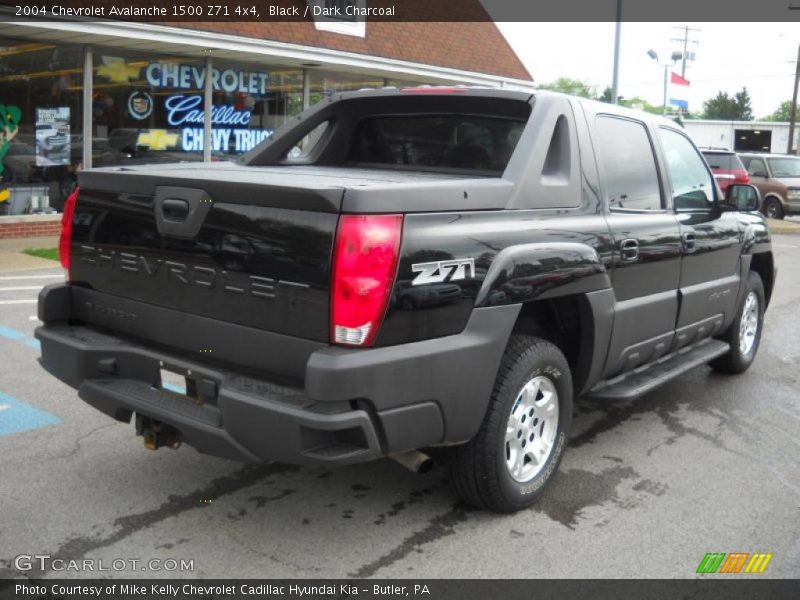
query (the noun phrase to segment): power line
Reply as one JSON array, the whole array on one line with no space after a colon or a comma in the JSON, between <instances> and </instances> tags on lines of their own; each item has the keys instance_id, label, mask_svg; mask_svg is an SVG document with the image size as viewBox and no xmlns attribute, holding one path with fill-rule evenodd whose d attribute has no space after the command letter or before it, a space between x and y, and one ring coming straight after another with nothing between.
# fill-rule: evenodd
<instances>
[{"instance_id":1,"label":"power line","mask_svg":"<svg viewBox=\"0 0 800 600\"><path fill-rule=\"evenodd\" d=\"M689 57L688 48L688 44L690 43L696 46L700 44L698 40L689 40L689 32L700 32L701 30L697 28L692 28L687 25L682 27L678 26L673 26L673 29L683 30L684 34L684 38L672 38L671 41L676 42L682 42L683 44L682 56L681 77L685 79L686 71L686 60L695 60L695 55L693 51Z\"/></svg>"}]
</instances>

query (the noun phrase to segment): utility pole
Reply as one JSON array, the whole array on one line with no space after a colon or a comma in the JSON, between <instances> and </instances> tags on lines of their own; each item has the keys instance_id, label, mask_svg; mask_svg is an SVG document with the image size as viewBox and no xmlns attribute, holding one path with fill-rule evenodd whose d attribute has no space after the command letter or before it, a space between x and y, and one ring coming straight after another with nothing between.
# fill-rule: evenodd
<instances>
[{"instance_id":1,"label":"utility pole","mask_svg":"<svg viewBox=\"0 0 800 600\"><path fill-rule=\"evenodd\" d=\"M694 52L689 53L688 48L689 43L696 45L700 42L689 39L690 32L700 32L701 30L697 28L692 28L688 26L675 26L674 29L682 30L684 34L682 38L672 38L671 41L676 42L680 42L683 44L682 49L682 56L681 77L685 79L686 73L686 60L694 60Z\"/></svg>"},{"instance_id":2,"label":"utility pole","mask_svg":"<svg viewBox=\"0 0 800 600\"><path fill-rule=\"evenodd\" d=\"M615 38L613 72L612 78L611 101L612 104L618 104L618 91L620 40L621 34L621 24L622 0L617 0L616 5L616 15Z\"/></svg>"},{"instance_id":3,"label":"utility pole","mask_svg":"<svg viewBox=\"0 0 800 600\"><path fill-rule=\"evenodd\" d=\"M794 143L794 132L796 124L797 116L798 86L800 83L800 44L798 47L798 55L796 63L796 70L793 91L792 103L790 110L789 138L788 143L787 154L795 154L798 144Z\"/></svg>"}]
</instances>

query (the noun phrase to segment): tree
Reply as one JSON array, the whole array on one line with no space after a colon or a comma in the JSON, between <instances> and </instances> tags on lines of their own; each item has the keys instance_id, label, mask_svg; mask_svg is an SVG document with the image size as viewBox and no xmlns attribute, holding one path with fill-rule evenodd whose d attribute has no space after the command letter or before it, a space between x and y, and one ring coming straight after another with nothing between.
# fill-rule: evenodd
<instances>
[{"instance_id":1,"label":"tree","mask_svg":"<svg viewBox=\"0 0 800 600\"><path fill-rule=\"evenodd\" d=\"M734 99L739 115L739 119L744 120L752 120L753 116L750 96L746 87L743 87L741 91L736 93Z\"/></svg>"},{"instance_id":2,"label":"tree","mask_svg":"<svg viewBox=\"0 0 800 600\"><path fill-rule=\"evenodd\" d=\"M750 96L745 86L732 97L726 92L721 91L713 98L703 103L703 118L708 119L735 120L752 120L753 117Z\"/></svg>"},{"instance_id":3,"label":"tree","mask_svg":"<svg viewBox=\"0 0 800 600\"><path fill-rule=\"evenodd\" d=\"M661 115L663 112L663 106L651 104L639 96L635 96L631 98L624 98L620 100L620 105L631 108L644 111L649 113Z\"/></svg>"},{"instance_id":4,"label":"tree","mask_svg":"<svg viewBox=\"0 0 800 600\"><path fill-rule=\"evenodd\" d=\"M791 100L786 100L780 104L780 106L770 115L763 119L767 121L772 121L787 122L790 120L791 112ZM797 114L800 115L800 103L797 106Z\"/></svg>"},{"instance_id":5,"label":"tree","mask_svg":"<svg viewBox=\"0 0 800 600\"><path fill-rule=\"evenodd\" d=\"M554 82L540 85L539 89L554 91L581 97L595 99L596 95L593 87L582 81L565 77L560 77Z\"/></svg>"}]
</instances>

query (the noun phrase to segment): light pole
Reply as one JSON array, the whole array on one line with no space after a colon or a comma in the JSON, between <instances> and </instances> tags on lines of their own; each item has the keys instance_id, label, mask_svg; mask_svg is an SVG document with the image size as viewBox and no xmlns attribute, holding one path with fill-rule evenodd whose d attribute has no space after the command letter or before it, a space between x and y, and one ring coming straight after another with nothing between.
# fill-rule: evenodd
<instances>
[{"instance_id":1,"label":"light pole","mask_svg":"<svg viewBox=\"0 0 800 600\"><path fill-rule=\"evenodd\" d=\"M614 55L612 81L611 100L611 104L618 104L619 63L621 31L622 0L617 0L616 7L615 43L614 48Z\"/></svg>"},{"instance_id":2,"label":"light pole","mask_svg":"<svg viewBox=\"0 0 800 600\"><path fill-rule=\"evenodd\" d=\"M672 63L659 63L658 53L652 49L648 49L647 54L651 59L655 60L658 65L663 67L664 71L663 90L663 104L662 115L666 115L667 109L668 76L668 69L674 66L677 60L681 60L683 56L682 52L677 51L671 54Z\"/></svg>"}]
</instances>

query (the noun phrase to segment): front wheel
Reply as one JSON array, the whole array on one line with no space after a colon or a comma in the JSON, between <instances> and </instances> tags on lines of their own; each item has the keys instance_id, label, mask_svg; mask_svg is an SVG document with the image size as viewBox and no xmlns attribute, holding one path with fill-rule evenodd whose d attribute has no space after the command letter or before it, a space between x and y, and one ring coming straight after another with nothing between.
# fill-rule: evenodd
<instances>
[{"instance_id":1,"label":"front wheel","mask_svg":"<svg viewBox=\"0 0 800 600\"><path fill-rule=\"evenodd\" d=\"M486 415L476 436L468 443L444 449L449 478L456 491L465 501L474 506L502 512L512 512L529 506L553 476L566 447L572 415L572 382L568 363L559 349L550 342L530 336L514 335L511 339L502 359Z\"/></svg>"},{"instance_id":2,"label":"front wheel","mask_svg":"<svg viewBox=\"0 0 800 600\"><path fill-rule=\"evenodd\" d=\"M746 280L744 293L733 322L727 331L723 334L722 339L730 344L730 350L725 354L714 360L709 364L717 371L730 374L736 374L744 372L753 362L760 342L765 306L765 296L762 280L756 272L750 271Z\"/></svg>"}]
</instances>

